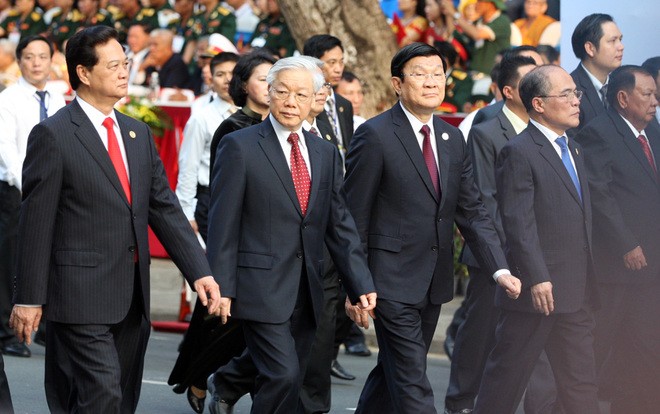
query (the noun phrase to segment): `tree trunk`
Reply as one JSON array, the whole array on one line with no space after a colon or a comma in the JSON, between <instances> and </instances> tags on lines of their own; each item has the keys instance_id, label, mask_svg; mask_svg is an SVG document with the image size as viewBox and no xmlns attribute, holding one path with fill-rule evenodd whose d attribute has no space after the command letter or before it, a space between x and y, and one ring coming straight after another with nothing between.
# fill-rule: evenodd
<instances>
[{"instance_id":1,"label":"tree trunk","mask_svg":"<svg viewBox=\"0 0 660 414\"><path fill-rule=\"evenodd\" d=\"M305 40L315 34L330 34L340 39L343 45L346 70L352 71L362 80L365 96L360 115L368 118L386 109L395 102L396 97L391 86L390 62L397 49L394 35L381 9L377 0L277 0L298 47L301 52Z\"/></svg>"}]
</instances>

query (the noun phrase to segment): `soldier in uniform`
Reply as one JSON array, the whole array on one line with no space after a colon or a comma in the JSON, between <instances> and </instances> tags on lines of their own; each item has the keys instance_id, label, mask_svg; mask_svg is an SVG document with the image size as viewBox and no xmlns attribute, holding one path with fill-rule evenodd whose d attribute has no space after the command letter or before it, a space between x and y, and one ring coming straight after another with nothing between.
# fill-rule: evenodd
<instances>
[{"instance_id":1,"label":"soldier in uniform","mask_svg":"<svg viewBox=\"0 0 660 414\"><path fill-rule=\"evenodd\" d=\"M108 11L100 7L100 0L77 0L76 8L79 10L82 15L82 19L80 20L79 24L72 33L80 30L83 28L98 25L104 25L112 28L114 24L112 17Z\"/></svg>"},{"instance_id":2,"label":"soldier in uniform","mask_svg":"<svg viewBox=\"0 0 660 414\"><path fill-rule=\"evenodd\" d=\"M290 32L287 24L280 12L279 6L275 0L257 0L255 5L267 16L259 22L252 37L251 48L264 48L281 57L292 56L296 48L295 42Z\"/></svg>"},{"instance_id":3,"label":"soldier in uniform","mask_svg":"<svg viewBox=\"0 0 660 414\"><path fill-rule=\"evenodd\" d=\"M169 4L168 0L148 0L150 7L142 8L134 20L138 23L146 24L153 29L160 28L173 30L174 31L179 22L180 17Z\"/></svg>"},{"instance_id":4,"label":"soldier in uniform","mask_svg":"<svg viewBox=\"0 0 660 414\"><path fill-rule=\"evenodd\" d=\"M118 31L120 43L125 44L127 36L128 30L135 21L142 8L140 4L139 0L119 0L113 5L109 5L107 9L113 17L114 27Z\"/></svg>"},{"instance_id":5,"label":"soldier in uniform","mask_svg":"<svg viewBox=\"0 0 660 414\"><path fill-rule=\"evenodd\" d=\"M205 35L209 35L214 33L218 33L233 41L236 33L236 17L230 10L220 4L220 0L200 0L199 2L205 9L195 15L194 33L196 38Z\"/></svg>"},{"instance_id":6,"label":"soldier in uniform","mask_svg":"<svg viewBox=\"0 0 660 414\"><path fill-rule=\"evenodd\" d=\"M0 24L0 38L6 37L16 43L18 43L22 37L44 33L47 28L43 20L42 15L39 10L35 8L36 6L35 0L17 0L14 8L10 10L5 19Z\"/></svg>"},{"instance_id":7,"label":"soldier in uniform","mask_svg":"<svg viewBox=\"0 0 660 414\"><path fill-rule=\"evenodd\" d=\"M439 50L445 60L446 75L445 94L445 99L438 110L447 113L465 112L464 109L465 104L470 101L472 93L473 81L467 72L463 69L459 55L455 48L451 43L444 41L436 41L433 46Z\"/></svg>"}]
</instances>

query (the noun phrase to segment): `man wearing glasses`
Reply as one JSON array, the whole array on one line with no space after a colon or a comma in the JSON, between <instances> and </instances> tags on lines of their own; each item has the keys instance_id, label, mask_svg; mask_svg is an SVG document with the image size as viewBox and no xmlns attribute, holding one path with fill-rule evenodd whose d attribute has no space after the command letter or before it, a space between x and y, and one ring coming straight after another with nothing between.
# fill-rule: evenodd
<instances>
[{"instance_id":1,"label":"man wearing glasses","mask_svg":"<svg viewBox=\"0 0 660 414\"><path fill-rule=\"evenodd\" d=\"M578 126L582 92L578 90L571 76L559 66L547 65L536 68L522 78L519 88L521 99L530 117L528 128L504 146L497 159L496 176L499 210L506 239L509 264L521 280L524 288L518 300L513 302L497 291L496 302L501 311L496 332L496 342L486 364L474 413L511 413L515 412L539 355L545 350L554 374L557 387L557 403L568 413L592 414L600 412L598 406L592 331L594 324L593 310L597 303L592 270L591 243L592 216L590 195L582 150L573 140L566 137L566 130Z\"/></svg>"},{"instance_id":2,"label":"man wearing glasses","mask_svg":"<svg viewBox=\"0 0 660 414\"><path fill-rule=\"evenodd\" d=\"M378 364L369 375L358 404L357 413L392 413L411 414L436 412L432 388L426 373L426 359L442 305L453 298L453 226L455 222L472 248L484 271L498 283L513 299L520 293L520 281L509 273L494 225L481 201L473 179L470 157L462 135L458 129L432 115L444 98L445 78L442 58L436 49L423 43L414 43L398 51L391 63L392 85L400 100L386 112L365 122L357 129L347 156L345 186L351 211L368 254L370 267L379 297L374 321L379 348ZM367 314L348 307L358 314L358 323L366 324Z\"/></svg>"}]
</instances>

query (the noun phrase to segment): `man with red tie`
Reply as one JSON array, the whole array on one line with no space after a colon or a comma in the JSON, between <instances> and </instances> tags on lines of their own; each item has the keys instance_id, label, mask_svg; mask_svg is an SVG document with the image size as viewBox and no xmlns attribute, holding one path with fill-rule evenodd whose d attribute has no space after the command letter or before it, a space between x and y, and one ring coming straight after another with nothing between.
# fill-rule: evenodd
<instances>
[{"instance_id":1,"label":"man with red tie","mask_svg":"<svg viewBox=\"0 0 660 414\"><path fill-rule=\"evenodd\" d=\"M140 392L144 358L150 329L148 224L152 228L170 255L211 313L219 313L219 288L212 276L204 254L168 182L148 125L113 110L113 105L128 93L128 61L114 29L104 26L94 26L80 31L69 40L66 53L70 82L77 95L74 101L32 129L28 140L23 172L23 198L19 220L18 263L15 281L14 308L9 321L19 339L28 343L42 316L47 320L45 375L46 398L51 412L130 413L136 410Z\"/></svg>"}]
</instances>

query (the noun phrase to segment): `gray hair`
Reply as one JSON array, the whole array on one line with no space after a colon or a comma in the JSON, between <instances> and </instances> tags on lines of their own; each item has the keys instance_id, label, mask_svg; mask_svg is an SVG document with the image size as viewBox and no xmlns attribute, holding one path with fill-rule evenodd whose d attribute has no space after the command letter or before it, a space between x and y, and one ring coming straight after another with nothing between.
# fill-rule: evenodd
<instances>
[{"instance_id":1,"label":"gray hair","mask_svg":"<svg viewBox=\"0 0 660 414\"><path fill-rule=\"evenodd\" d=\"M323 62L315 58L307 56L298 56L294 57L289 57L278 60L271 68L267 74L266 81L269 86L272 86L275 81L278 77L280 72L283 72L289 70L307 70L312 76L314 93L319 91L325 82L324 76L317 61L323 63Z\"/></svg>"},{"instance_id":2,"label":"gray hair","mask_svg":"<svg viewBox=\"0 0 660 414\"><path fill-rule=\"evenodd\" d=\"M535 68L526 74L521 80L519 86L519 94L527 112L529 112L533 110L532 102L535 97L544 96L549 94L552 87L550 80L551 73L560 66L552 65L543 65Z\"/></svg>"},{"instance_id":3,"label":"gray hair","mask_svg":"<svg viewBox=\"0 0 660 414\"><path fill-rule=\"evenodd\" d=\"M12 57L13 58L15 58L15 54L17 46L18 45L14 42L8 39L0 39L0 49L6 54Z\"/></svg>"},{"instance_id":4,"label":"gray hair","mask_svg":"<svg viewBox=\"0 0 660 414\"><path fill-rule=\"evenodd\" d=\"M150 36L152 38L162 38L166 40L171 46L174 38L174 35L172 31L165 29L155 29L151 31Z\"/></svg>"}]
</instances>

